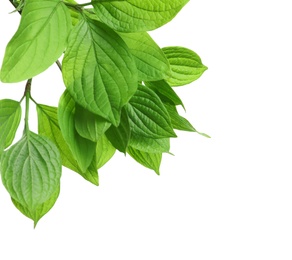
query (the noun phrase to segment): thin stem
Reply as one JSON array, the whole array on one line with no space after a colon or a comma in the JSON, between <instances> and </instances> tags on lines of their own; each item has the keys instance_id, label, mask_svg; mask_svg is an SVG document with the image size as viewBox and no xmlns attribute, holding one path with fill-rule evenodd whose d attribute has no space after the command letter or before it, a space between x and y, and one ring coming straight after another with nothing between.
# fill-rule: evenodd
<instances>
[{"instance_id":1,"label":"thin stem","mask_svg":"<svg viewBox=\"0 0 292 260\"><path fill-rule=\"evenodd\" d=\"M114 2L127 1L125 0L97 0L93 1L81 4L74 4L65 2L66 5L73 8L83 7L95 4L95 3L110 2Z\"/></svg>"},{"instance_id":2,"label":"thin stem","mask_svg":"<svg viewBox=\"0 0 292 260\"><path fill-rule=\"evenodd\" d=\"M29 130L29 109L30 95L32 79L29 79L26 84L24 95L26 99L25 112L25 133L27 134Z\"/></svg>"},{"instance_id":3,"label":"thin stem","mask_svg":"<svg viewBox=\"0 0 292 260\"><path fill-rule=\"evenodd\" d=\"M62 73L62 66L59 60L57 60L56 63Z\"/></svg>"}]
</instances>

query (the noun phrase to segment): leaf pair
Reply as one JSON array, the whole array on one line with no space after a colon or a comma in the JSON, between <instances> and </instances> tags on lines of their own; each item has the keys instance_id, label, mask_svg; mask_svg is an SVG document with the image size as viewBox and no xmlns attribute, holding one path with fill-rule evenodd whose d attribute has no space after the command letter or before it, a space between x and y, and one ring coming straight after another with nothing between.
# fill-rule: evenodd
<instances>
[{"instance_id":1,"label":"leaf pair","mask_svg":"<svg viewBox=\"0 0 292 260\"><path fill-rule=\"evenodd\" d=\"M9 193L14 204L23 214L34 220L36 226L39 219L49 211L57 199L60 190L61 162L59 151L55 145L48 139L35 134L33 132L27 131L20 141L14 144L13 146L3 153L3 149L9 147L13 141L20 122L21 114L21 107L19 102L12 100L5 99L0 101L0 149L1 160L0 167L2 182Z\"/></svg>"}]
</instances>

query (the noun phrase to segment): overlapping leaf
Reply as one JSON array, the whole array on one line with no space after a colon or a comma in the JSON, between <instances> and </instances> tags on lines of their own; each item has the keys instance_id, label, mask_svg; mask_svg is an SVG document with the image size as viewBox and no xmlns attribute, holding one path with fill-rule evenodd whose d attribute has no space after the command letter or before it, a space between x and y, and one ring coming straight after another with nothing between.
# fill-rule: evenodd
<instances>
[{"instance_id":1,"label":"overlapping leaf","mask_svg":"<svg viewBox=\"0 0 292 260\"><path fill-rule=\"evenodd\" d=\"M78 173L87 180L96 185L98 185L98 176L97 169L95 166L95 162L92 162L88 169L86 171L82 171L77 161L74 157L69 147L63 137L60 128L58 120L57 109L58 108L54 107L37 104L38 124L38 132L39 134L48 138L55 143L58 148L60 152L62 161L62 165Z\"/></svg>"},{"instance_id":2,"label":"overlapping leaf","mask_svg":"<svg viewBox=\"0 0 292 260\"><path fill-rule=\"evenodd\" d=\"M165 24L174 18L177 14L189 0L149 0L145 1L141 0L126 0L128 1L114 2L104 2L94 1L92 2L98 17L106 24L112 28L118 31L125 32L131 32L146 31L153 30Z\"/></svg>"},{"instance_id":3,"label":"overlapping leaf","mask_svg":"<svg viewBox=\"0 0 292 260\"><path fill-rule=\"evenodd\" d=\"M98 139L96 149L96 166L98 170L100 168L109 161L115 153L116 150L110 142L106 137L104 134L103 136Z\"/></svg>"},{"instance_id":4,"label":"overlapping leaf","mask_svg":"<svg viewBox=\"0 0 292 260\"><path fill-rule=\"evenodd\" d=\"M101 117L87 110L81 106L77 104L76 103L75 112L75 128L79 135L94 142L97 142L98 138L104 134L106 130L110 127L111 124L108 121Z\"/></svg>"},{"instance_id":5,"label":"overlapping leaf","mask_svg":"<svg viewBox=\"0 0 292 260\"><path fill-rule=\"evenodd\" d=\"M147 32L141 32L139 33L121 33L119 34L128 46L135 60L138 71L138 79L144 81L153 81L163 79L168 76L169 76L170 72L170 66L166 57L163 52Z\"/></svg>"},{"instance_id":6,"label":"overlapping leaf","mask_svg":"<svg viewBox=\"0 0 292 260\"><path fill-rule=\"evenodd\" d=\"M175 105L182 105L180 106L184 107L182 100L180 98L175 92L169 85L165 80L159 80L161 81L145 82L146 86L150 87L159 97L163 102L169 103Z\"/></svg>"},{"instance_id":7,"label":"overlapping leaf","mask_svg":"<svg viewBox=\"0 0 292 260\"><path fill-rule=\"evenodd\" d=\"M5 99L4 100L0 100L0 155L1 155L4 149L11 145L13 141L18 127L20 122L21 116L21 107L19 102L13 100Z\"/></svg>"},{"instance_id":8,"label":"overlapping leaf","mask_svg":"<svg viewBox=\"0 0 292 260\"><path fill-rule=\"evenodd\" d=\"M107 138L112 144L115 148L121 152L125 153L129 142L131 133L130 132L130 128L129 119L127 113L125 109L123 109L121 114L121 118L120 123L118 127L113 126L113 125L109 128L105 134Z\"/></svg>"},{"instance_id":9,"label":"overlapping leaf","mask_svg":"<svg viewBox=\"0 0 292 260\"><path fill-rule=\"evenodd\" d=\"M150 153L144 152L134 148L130 147L128 147L127 153L134 159L139 163L144 166L155 171L159 176L159 170L162 158L162 153Z\"/></svg>"},{"instance_id":10,"label":"overlapping leaf","mask_svg":"<svg viewBox=\"0 0 292 260\"><path fill-rule=\"evenodd\" d=\"M89 166L92 162L95 150L96 143L89 140L79 135L75 128L75 123L74 119L75 113L75 102L68 91L65 91L61 97L59 102L58 113L58 118L59 124L62 134L72 153L74 157L77 161L82 172L86 172Z\"/></svg>"},{"instance_id":11,"label":"overlapping leaf","mask_svg":"<svg viewBox=\"0 0 292 260\"><path fill-rule=\"evenodd\" d=\"M171 119L171 122L174 129L185 131L195 132L199 134L208 138L210 138L210 136L204 133L198 132L192 125L188 120L180 115L179 114L175 106L170 104L165 103L164 105L166 108L168 112Z\"/></svg>"},{"instance_id":12,"label":"overlapping leaf","mask_svg":"<svg viewBox=\"0 0 292 260\"><path fill-rule=\"evenodd\" d=\"M2 182L12 198L24 206L30 211L34 211L42 204L51 198L60 184L61 170L61 159L60 154L56 146L48 138L42 137L32 132L27 131L23 138L15 144L9 149L3 153L0 166L1 170Z\"/></svg>"},{"instance_id":13,"label":"overlapping leaf","mask_svg":"<svg viewBox=\"0 0 292 260\"><path fill-rule=\"evenodd\" d=\"M160 153L169 152L170 146L170 138L166 138L154 139L145 137L132 133L131 136L129 144L131 147L139 150L144 152L151 153Z\"/></svg>"},{"instance_id":14,"label":"overlapping leaf","mask_svg":"<svg viewBox=\"0 0 292 260\"><path fill-rule=\"evenodd\" d=\"M157 95L149 88L140 84L135 94L131 99L128 105L126 106L130 122L131 131L136 134L142 136L149 138L159 138L174 137L176 136L171 125L170 119L166 109L161 101Z\"/></svg>"},{"instance_id":15,"label":"overlapping leaf","mask_svg":"<svg viewBox=\"0 0 292 260\"><path fill-rule=\"evenodd\" d=\"M21 21L18 30L8 44L6 50L0 75L1 82L19 82L33 77L44 71L56 61L62 54L67 44L67 39L71 26L71 18L68 10L62 1L58 0L26 0L24 8L23 8Z\"/></svg>"},{"instance_id":16,"label":"overlapping leaf","mask_svg":"<svg viewBox=\"0 0 292 260\"><path fill-rule=\"evenodd\" d=\"M76 102L88 110L103 117L111 122L117 127L119 123L121 109L135 92L137 88L137 69L133 58L127 46L118 34L104 24L84 16L82 20L77 24L70 35L68 49L66 50L63 62L63 76L66 87Z\"/></svg>"},{"instance_id":17,"label":"overlapping leaf","mask_svg":"<svg viewBox=\"0 0 292 260\"><path fill-rule=\"evenodd\" d=\"M189 49L182 47L166 47L162 49L166 56L170 64L171 68L171 76L166 79L170 86L180 86L188 84L198 79L204 72L208 68L202 64L201 58L193 51Z\"/></svg>"}]
</instances>

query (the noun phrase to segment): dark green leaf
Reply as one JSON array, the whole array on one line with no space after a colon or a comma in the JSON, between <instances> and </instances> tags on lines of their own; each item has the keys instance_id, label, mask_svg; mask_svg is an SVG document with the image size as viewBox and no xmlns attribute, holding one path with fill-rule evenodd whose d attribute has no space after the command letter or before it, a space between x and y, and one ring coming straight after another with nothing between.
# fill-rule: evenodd
<instances>
[{"instance_id":1,"label":"dark green leaf","mask_svg":"<svg viewBox=\"0 0 292 260\"><path fill-rule=\"evenodd\" d=\"M166 102L175 105L181 105L183 108L184 106L182 101L173 89L169 85L165 80L159 80L161 81L145 82L146 86L151 88L160 98L163 102Z\"/></svg>"},{"instance_id":2,"label":"dark green leaf","mask_svg":"<svg viewBox=\"0 0 292 260\"><path fill-rule=\"evenodd\" d=\"M108 139L116 149L117 149L121 152L125 153L128 146L129 141L130 137L130 130L129 119L127 113L125 109L123 109L121 114L121 118L120 123L118 127L113 126L113 125L107 130L105 134Z\"/></svg>"},{"instance_id":3,"label":"dark green leaf","mask_svg":"<svg viewBox=\"0 0 292 260\"><path fill-rule=\"evenodd\" d=\"M126 106L130 122L131 131L136 134L142 136L149 138L159 138L174 137L176 136L172 128L169 116L163 104L157 95L149 88L142 85L139 85L137 90L135 94L131 99L128 105Z\"/></svg>"},{"instance_id":4,"label":"dark green leaf","mask_svg":"<svg viewBox=\"0 0 292 260\"><path fill-rule=\"evenodd\" d=\"M75 107L76 103L75 102L67 90L66 90L61 97L59 102L58 113L58 120L61 131L63 136L79 166L82 172L86 172L93 159L95 153L95 149L96 143L82 137L78 133L75 128L75 122L74 118L75 114Z\"/></svg>"},{"instance_id":5,"label":"dark green leaf","mask_svg":"<svg viewBox=\"0 0 292 260\"><path fill-rule=\"evenodd\" d=\"M6 151L3 154L0 166L1 170L2 182L12 198L20 203L28 209L28 210L33 211L42 204L51 198L60 184L61 170L61 158L58 150L54 143L47 138L38 135L32 132L27 131L23 138Z\"/></svg>"},{"instance_id":6,"label":"dark green leaf","mask_svg":"<svg viewBox=\"0 0 292 260\"><path fill-rule=\"evenodd\" d=\"M144 166L148 168L154 170L159 176L159 170L162 158L162 153L149 153L138 150L129 146L127 152L129 155L139 163Z\"/></svg>"},{"instance_id":7,"label":"dark green leaf","mask_svg":"<svg viewBox=\"0 0 292 260\"><path fill-rule=\"evenodd\" d=\"M193 51L183 47L166 47L162 49L166 56L170 64L171 68L171 76L166 79L170 86L180 86L188 84L198 79L203 73L207 68L202 62L199 56Z\"/></svg>"},{"instance_id":8,"label":"dark green leaf","mask_svg":"<svg viewBox=\"0 0 292 260\"><path fill-rule=\"evenodd\" d=\"M2 82L19 82L33 77L44 71L56 61L62 54L67 44L67 38L71 28L71 18L68 10L62 1L58 0L26 0L24 8L23 8L21 21L18 30L8 44L6 50L2 66L0 77Z\"/></svg>"},{"instance_id":9,"label":"dark green leaf","mask_svg":"<svg viewBox=\"0 0 292 260\"><path fill-rule=\"evenodd\" d=\"M144 81L153 81L163 79L170 75L170 66L166 57L163 52L160 48L150 36L147 32L141 32L139 33L121 33L119 34L128 46L135 60L138 71L138 79Z\"/></svg>"},{"instance_id":10,"label":"dark green leaf","mask_svg":"<svg viewBox=\"0 0 292 260\"><path fill-rule=\"evenodd\" d=\"M88 110L103 117L111 122L117 127L119 123L121 109L135 92L137 88L137 69L133 58L127 46L117 33L105 25L87 17L80 21L72 31L69 38L69 45L65 53L63 64L63 76L66 87L76 102Z\"/></svg>"},{"instance_id":11,"label":"dark green leaf","mask_svg":"<svg viewBox=\"0 0 292 260\"><path fill-rule=\"evenodd\" d=\"M20 122L21 116L21 107L19 102L13 100L7 99L2 99L4 100L0 100L0 155L1 155L4 149L11 145L13 141L18 127Z\"/></svg>"},{"instance_id":12,"label":"dark green leaf","mask_svg":"<svg viewBox=\"0 0 292 260\"><path fill-rule=\"evenodd\" d=\"M168 104L164 104L170 116L172 125L174 129L185 131L196 132L199 134L208 138L211 138L208 135L197 131L191 124L187 119L179 115L175 106Z\"/></svg>"},{"instance_id":13,"label":"dark green leaf","mask_svg":"<svg viewBox=\"0 0 292 260\"><path fill-rule=\"evenodd\" d=\"M98 115L94 114L81 106L77 104L76 103L75 116L75 127L79 135L94 142L97 142L98 138L105 133L106 130L110 127L111 123L110 123L106 120Z\"/></svg>"},{"instance_id":14,"label":"dark green leaf","mask_svg":"<svg viewBox=\"0 0 292 260\"><path fill-rule=\"evenodd\" d=\"M176 15L189 0L149 0L145 1L141 0L128 0L121 2L114 2L100 3L94 0L93 5L100 20L109 26L118 31L125 32L130 32L147 31L155 29L165 24L174 18Z\"/></svg>"},{"instance_id":15,"label":"dark green leaf","mask_svg":"<svg viewBox=\"0 0 292 260\"><path fill-rule=\"evenodd\" d=\"M37 104L38 124L38 132L40 135L48 137L52 141L53 141L58 148L60 152L62 160L62 165L78 173L87 180L96 185L98 185L98 176L97 169L92 162L87 171L83 172L80 168L69 147L63 137L59 126L57 114L57 108L49 106Z\"/></svg>"}]
</instances>

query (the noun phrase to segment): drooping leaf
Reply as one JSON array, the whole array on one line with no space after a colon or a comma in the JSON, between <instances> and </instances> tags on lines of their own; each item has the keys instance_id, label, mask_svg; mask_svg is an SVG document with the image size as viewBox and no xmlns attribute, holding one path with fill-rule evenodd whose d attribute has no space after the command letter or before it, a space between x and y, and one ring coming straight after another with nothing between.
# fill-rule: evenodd
<instances>
[{"instance_id":1,"label":"drooping leaf","mask_svg":"<svg viewBox=\"0 0 292 260\"><path fill-rule=\"evenodd\" d=\"M0 100L0 155L1 155L4 149L11 145L13 141L18 127L20 122L21 116L21 107L19 102L13 100L7 99L2 99L4 100Z\"/></svg>"},{"instance_id":2,"label":"drooping leaf","mask_svg":"<svg viewBox=\"0 0 292 260\"><path fill-rule=\"evenodd\" d=\"M59 195L60 191L60 186L58 186L56 190L50 198L46 201L38 206L34 209L30 209L23 205L17 201L15 199L11 198L13 203L17 209L21 212L26 216L34 221L34 226L35 228L37 224L40 219L46 214L47 214L54 205Z\"/></svg>"},{"instance_id":3,"label":"drooping leaf","mask_svg":"<svg viewBox=\"0 0 292 260\"><path fill-rule=\"evenodd\" d=\"M100 3L97 1L92 2L95 9L96 13L100 20L112 28L117 31L124 32L133 32L146 31L153 30L163 25L172 20L188 1L189 0L149 0L145 1L139 0L128 0L121 2L110 2Z\"/></svg>"},{"instance_id":4,"label":"drooping leaf","mask_svg":"<svg viewBox=\"0 0 292 260\"><path fill-rule=\"evenodd\" d=\"M135 160L142 165L148 168L154 170L159 176L159 170L162 158L162 153L149 153L141 151L137 149L133 148L129 146L127 150L127 153Z\"/></svg>"},{"instance_id":5,"label":"drooping leaf","mask_svg":"<svg viewBox=\"0 0 292 260\"><path fill-rule=\"evenodd\" d=\"M176 137L172 127L168 113L163 104L157 95L149 88L145 86L139 84L138 89L135 94L131 99L129 103L126 107L130 121L131 131L136 134L142 136L149 138L157 138Z\"/></svg>"},{"instance_id":6,"label":"drooping leaf","mask_svg":"<svg viewBox=\"0 0 292 260\"><path fill-rule=\"evenodd\" d=\"M171 68L171 76L166 79L170 86L180 86L188 84L196 80L207 70L206 66L202 64L201 58L193 51L189 49L182 47L166 47L162 49L166 56L170 64Z\"/></svg>"},{"instance_id":7,"label":"drooping leaf","mask_svg":"<svg viewBox=\"0 0 292 260\"><path fill-rule=\"evenodd\" d=\"M94 142L97 142L98 138L105 133L105 131L109 128L111 124L106 120L98 115L94 114L81 106L77 104L76 103L75 116L75 127L79 135Z\"/></svg>"},{"instance_id":8,"label":"drooping leaf","mask_svg":"<svg viewBox=\"0 0 292 260\"><path fill-rule=\"evenodd\" d=\"M199 134L208 138L211 138L208 135L197 131L187 119L179 115L179 114L175 106L165 103L164 105L166 108L168 112L171 119L171 122L174 129L185 131L195 132Z\"/></svg>"},{"instance_id":9,"label":"drooping leaf","mask_svg":"<svg viewBox=\"0 0 292 260\"><path fill-rule=\"evenodd\" d=\"M115 153L116 150L111 143L106 137L104 134L103 136L98 139L96 149L96 165L97 169L99 169L110 160Z\"/></svg>"},{"instance_id":10,"label":"drooping leaf","mask_svg":"<svg viewBox=\"0 0 292 260\"><path fill-rule=\"evenodd\" d=\"M58 150L54 143L47 138L38 135L32 132L27 131L23 138L6 151L3 154L0 166L1 170L2 182L12 198L20 203L30 211L34 211L38 207L52 197L57 188L60 184L61 170L61 158Z\"/></svg>"},{"instance_id":11,"label":"drooping leaf","mask_svg":"<svg viewBox=\"0 0 292 260\"><path fill-rule=\"evenodd\" d=\"M130 139L130 130L129 119L127 113L125 109L122 109L121 118L120 123L118 127L113 126L113 125L107 130L105 134L107 138L112 144L115 148L121 152L125 153Z\"/></svg>"},{"instance_id":12,"label":"drooping leaf","mask_svg":"<svg viewBox=\"0 0 292 260\"><path fill-rule=\"evenodd\" d=\"M180 105L183 107L184 107L183 103L179 96L176 93L165 80L161 80L159 81L145 82L145 84L146 86L151 88L160 98L163 102L169 103L175 105Z\"/></svg>"},{"instance_id":13,"label":"drooping leaf","mask_svg":"<svg viewBox=\"0 0 292 260\"><path fill-rule=\"evenodd\" d=\"M1 82L19 82L33 77L44 71L56 61L62 54L67 44L67 38L71 28L71 18L68 10L62 1L58 0L26 0L25 5L22 12L22 16L19 27L17 31L8 44L6 50L0 75Z\"/></svg>"},{"instance_id":14,"label":"drooping leaf","mask_svg":"<svg viewBox=\"0 0 292 260\"><path fill-rule=\"evenodd\" d=\"M61 132L73 155L77 162L82 172L86 172L93 159L96 143L89 140L79 135L75 128L75 119L74 121L75 113L75 107L76 103L75 102L68 91L66 90L61 97L59 102L58 113L58 120Z\"/></svg>"},{"instance_id":15,"label":"drooping leaf","mask_svg":"<svg viewBox=\"0 0 292 260\"><path fill-rule=\"evenodd\" d=\"M127 46L118 34L105 25L97 21L84 16L82 20L78 23L72 31L69 38L69 45L65 53L63 61L63 79L68 90L76 102L88 110L103 117L111 122L117 127L119 123L121 109L135 92L137 88L137 69L133 58Z\"/></svg>"},{"instance_id":16,"label":"drooping leaf","mask_svg":"<svg viewBox=\"0 0 292 260\"><path fill-rule=\"evenodd\" d=\"M163 52L160 48L150 36L147 32L141 32L139 33L119 33L119 34L128 46L135 60L138 71L138 80L147 81L153 81L163 79L170 75L170 66L166 57Z\"/></svg>"},{"instance_id":17,"label":"drooping leaf","mask_svg":"<svg viewBox=\"0 0 292 260\"><path fill-rule=\"evenodd\" d=\"M62 135L58 120L57 109L58 108L39 104L37 105L38 123L38 132L39 134L48 138L57 146L60 152L62 161L62 165L80 174L84 178L93 184L98 185L98 176L97 169L95 166L94 162L92 162L88 169L85 172L81 170L68 145L67 144Z\"/></svg>"},{"instance_id":18,"label":"drooping leaf","mask_svg":"<svg viewBox=\"0 0 292 260\"><path fill-rule=\"evenodd\" d=\"M148 138L132 133L131 136L129 144L131 147L139 150L144 152L151 153L160 153L169 152L170 146L170 139L168 138L164 138L156 139Z\"/></svg>"}]
</instances>

